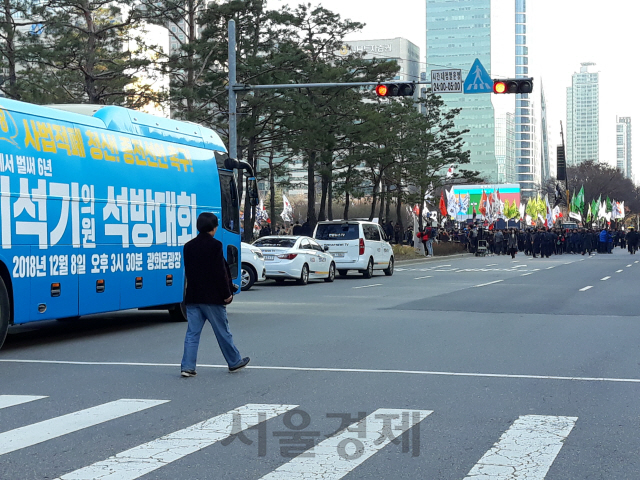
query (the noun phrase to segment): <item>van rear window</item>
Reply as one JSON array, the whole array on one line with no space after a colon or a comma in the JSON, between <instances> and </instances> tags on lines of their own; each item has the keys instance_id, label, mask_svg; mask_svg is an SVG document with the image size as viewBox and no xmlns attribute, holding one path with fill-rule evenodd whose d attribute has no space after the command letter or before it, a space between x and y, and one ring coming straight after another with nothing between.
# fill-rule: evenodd
<instances>
[{"instance_id":1,"label":"van rear window","mask_svg":"<svg viewBox=\"0 0 640 480\"><path fill-rule=\"evenodd\" d=\"M359 238L359 224L349 224L345 223L343 224L318 224L316 231L315 238L319 240L353 240Z\"/></svg>"}]
</instances>

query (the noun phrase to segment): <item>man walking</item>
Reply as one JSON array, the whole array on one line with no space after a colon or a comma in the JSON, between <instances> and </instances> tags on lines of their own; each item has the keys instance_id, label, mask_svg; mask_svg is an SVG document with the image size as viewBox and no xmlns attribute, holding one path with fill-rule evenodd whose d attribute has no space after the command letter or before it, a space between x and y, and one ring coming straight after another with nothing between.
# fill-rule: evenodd
<instances>
[{"instance_id":1,"label":"man walking","mask_svg":"<svg viewBox=\"0 0 640 480\"><path fill-rule=\"evenodd\" d=\"M187 283L185 301L187 308L188 329L185 338L183 358L181 364L181 376L186 377L196 376L196 363L201 331L207 319L212 326L220 348L231 372L239 370L246 366L250 360L249 356L242 358L234 344L227 320L226 307L233 299L233 293L236 288L232 283L229 267L224 258L222 243L214 238L218 225L218 217L211 212L202 212L197 219L198 235L184 245L183 258Z\"/></svg>"}]
</instances>

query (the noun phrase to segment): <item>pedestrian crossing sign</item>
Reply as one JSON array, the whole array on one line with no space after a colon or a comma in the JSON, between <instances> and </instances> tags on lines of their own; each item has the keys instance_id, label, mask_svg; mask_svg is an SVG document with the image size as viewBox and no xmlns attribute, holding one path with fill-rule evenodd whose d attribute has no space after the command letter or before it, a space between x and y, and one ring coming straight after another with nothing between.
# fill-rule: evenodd
<instances>
[{"instance_id":1,"label":"pedestrian crossing sign","mask_svg":"<svg viewBox=\"0 0 640 480\"><path fill-rule=\"evenodd\" d=\"M479 59L476 58L465 80L463 88L464 94L493 93L493 81L482 64Z\"/></svg>"}]
</instances>

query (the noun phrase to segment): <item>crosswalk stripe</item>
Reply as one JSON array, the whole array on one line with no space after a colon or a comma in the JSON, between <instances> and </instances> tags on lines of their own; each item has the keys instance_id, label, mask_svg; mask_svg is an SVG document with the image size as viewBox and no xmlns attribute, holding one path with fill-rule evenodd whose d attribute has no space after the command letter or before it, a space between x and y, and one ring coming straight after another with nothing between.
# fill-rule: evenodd
<instances>
[{"instance_id":1,"label":"crosswalk stripe","mask_svg":"<svg viewBox=\"0 0 640 480\"><path fill-rule=\"evenodd\" d=\"M33 401L45 398L48 398L45 396L40 396L18 395L0 395L0 409L1 409Z\"/></svg>"},{"instance_id":2,"label":"crosswalk stripe","mask_svg":"<svg viewBox=\"0 0 640 480\"><path fill-rule=\"evenodd\" d=\"M499 441L489 450L471 470L464 480L510 480L518 478L525 478L529 480L543 480L556 457L563 445L565 438L569 435L578 417L527 415L519 417L501 437Z\"/></svg>"},{"instance_id":3,"label":"crosswalk stripe","mask_svg":"<svg viewBox=\"0 0 640 480\"><path fill-rule=\"evenodd\" d=\"M403 432L416 425L433 412L422 410L379 409L374 412L359 422L352 425L338 434L325 440L309 450L264 476L259 480L334 480L341 479L354 469L387 445L396 437L389 430L389 419L394 418L396 424L402 418L402 427L393 428L394 433L399 430ZM356 448L352 453L353 448L346 448L350 445ZM362 431L366 436L360 438ZM411 420L404 421L406 417Z\"/></svg>"},{"instance_id":4,"label":"crosswalk stripe","mask_svg":"<svg viewBox=\"0 0 640 480\"><path fill-rule=\"evenodd\" d=\"M168 400L122 399L100 405L19 428L0 434L0 455L2 455L27 447L111 420L131 414L168 402Z\"/></svg>"},{"instance_id":5,"label":"crosswalk stripe","mask_svg":"<svg viewBox=\"0 0 640 480\"><path fill-rule=\"evenodd\" d=\"M221 440L295 408L297 405L248 404L225 413L120 453L107 459L64 475L55 480L134 480L183 457L212 445Z\"/></svg>"}]
</instances>

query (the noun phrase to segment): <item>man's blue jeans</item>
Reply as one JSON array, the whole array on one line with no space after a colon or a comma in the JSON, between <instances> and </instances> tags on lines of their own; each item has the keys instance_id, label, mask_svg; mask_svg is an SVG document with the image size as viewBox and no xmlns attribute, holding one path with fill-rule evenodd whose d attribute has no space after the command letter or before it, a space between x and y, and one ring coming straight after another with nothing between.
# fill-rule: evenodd
<instances>
[{"instance_id":1,"label":"man's blue jeans","mask_svg":"<svg viewBox=\"0 0 640 480\"><path fill-rule=\"evenodd\" d=\"M426 243L426 248L428 255L432 256L433 258L433 239L429 239Z\"/></svg>"},{"instance_id":2,"label":"man's blue jeans","mask_svg":"<svg viewBox=\"0 0 640 480\"><path fill-rule=\"evenodd\" d=\"M181 371L195 371L200 337L204 324L208 320L212 326L220 348L229 368L237 365L243 360L233 342L232 335L229 329L226 311L226 306L222 305L208 304L188 304L187 309L188 329L185 337L184 352L183 358L181 364Z\"/></svg>"}]
</instances>

